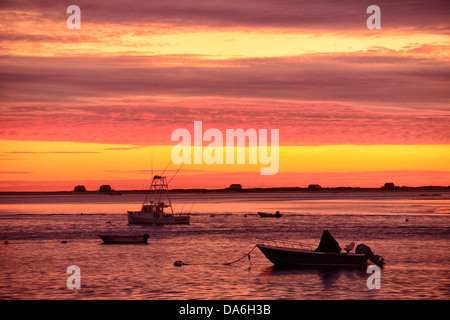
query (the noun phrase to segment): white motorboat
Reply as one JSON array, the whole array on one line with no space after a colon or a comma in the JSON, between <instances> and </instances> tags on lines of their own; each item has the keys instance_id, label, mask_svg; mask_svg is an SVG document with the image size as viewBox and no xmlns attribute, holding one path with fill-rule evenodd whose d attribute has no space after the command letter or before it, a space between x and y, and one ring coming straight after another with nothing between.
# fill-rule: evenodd
<instances>
[{"instance_id":1,"label":"white motorboat","mask_svg":"<svg viewBox=\"0 0 450 320\"><path fill-rule=\"evenodd\" d=\"M174 213L169 193L168 184L166 177L158 175L154 175L152 181L149 192L144 200L140 211L128 211L127 214L128 223L133 224L155 224L159 225L166 224L190 224L190 215L181 213L177 214ZM171 211L169 212L165 212L165 208Z\"/></svg>"}]
</instances>

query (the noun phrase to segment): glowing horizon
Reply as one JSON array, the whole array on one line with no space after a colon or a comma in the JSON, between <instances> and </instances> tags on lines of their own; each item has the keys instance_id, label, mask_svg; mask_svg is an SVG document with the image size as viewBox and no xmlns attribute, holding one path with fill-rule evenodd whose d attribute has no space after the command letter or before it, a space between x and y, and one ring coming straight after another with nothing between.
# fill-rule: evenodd
<instances>
[{"instance_id":1,"label":"glowing horizon","mask_svg":"<svg viewBox=\"0 0 450 320\"><path fill-rule=\"evenodd\" d=\"M0 142L2 146L3 161L11 166L4 165L1 172L3 179L10 182L5 185L4 181L0 186L0 191L34 191L39 189L39 181L51 181L56 185L65 185L64 190L45 187L47 191L70 191L75 183L89 185L92 191L92 185L112 183L115 189L145 189L145 182L151 178L151 173L160 174L166 167L166 174L172 176L180 167L171 163L170 154L174 145L160 146L141 146L135 145L34 141L13 141L5 140ZM386 182L397 179L397 183L414 187L432 184L439 185L449 177L447 168L450 161L450 147L445 145L324 145L320 146L280 146L280 168L279 175L283 174L284 186L303 187L318 181L295 181L300 176L310 174L320 176L323 185L323 176L330 175L349 174L354 178L348 179L349 186L357 187L379 187ZM236 181L236 177L243 176L250 180L244 187L258 187L265 183L266 187L281 186L277 176L259 176L260 164L202 164L184 164L173 183L176 188L195 188L192 179L199 179L204 182L196 188L223 188ZM412 184L404 177L408 173L413 176L421 172L424 177ZM359 176L373 173L376 177L375 181L359 181ZM338 182L330 181L323 186L345 186ZM219 180L207 181L209 176L222 176ZM28 190L20 186L24 180L28 181ZM101 168L92 164L101 164Z\"/></svg>"}]
</instances>

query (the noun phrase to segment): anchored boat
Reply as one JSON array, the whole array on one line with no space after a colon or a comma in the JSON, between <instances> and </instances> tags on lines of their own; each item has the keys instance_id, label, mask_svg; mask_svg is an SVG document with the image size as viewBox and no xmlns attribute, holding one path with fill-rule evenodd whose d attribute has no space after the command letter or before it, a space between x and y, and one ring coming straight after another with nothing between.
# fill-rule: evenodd
<instances>
[{"instance_id":1,"label":"anchored boat","mask_svg":"<svg viewBox=\"0 0 450 320\"><path fill-rule=\"evenodd\" d=\"M281 215L279 211L276 211L276 213L271 213L261 212L257 212L260 217L273 217L277 218L281 217Z\"/></svg>"},{"instance_id":2,"label":"anchored boat","mask_svg":"<svg viewBox=\"0 0 450 320\"><path fill-rule=\"evenodd\" d=\"M278 242L265 240L261 241L257 246L262 252L275 266L286 267L366 267L369 260L381 267L384 263L384 259L377 255L374 255L368 246L361 244L357 246L355 253L351 253L349 249L342 253L339 244L331 235L328 230L324 230L320 244L316 250L302 246L298 247L290 246L282 242Z\"/></svg>"},{"instance_id":3,"label":"anchored boat","mask_svg":"<svg viewBox=\"0 0 450 320\"><path fill-rule=\"evenodd\" d=\"M145 198L140 211L128 211L127 214L128 223L133 224L190 224L190 214L176 214L174 213L170 197L166 176L154 175L152 181L149 191ZM165 208L171 211L169 212L165 212Z\"/></svg>"},{"instance_id":4,"label":"anchored boat","mask_svg":"<svg viewBox=\"0 0 450 320\"><path fill-rule=\"evenodd\" d=\"M146 244L149 237L149 234L137 235L107 235L103 234L103 235L99 234L98 236L102 239L105 244L127 244L144 243Z\"/></svg>"}]
</instances>

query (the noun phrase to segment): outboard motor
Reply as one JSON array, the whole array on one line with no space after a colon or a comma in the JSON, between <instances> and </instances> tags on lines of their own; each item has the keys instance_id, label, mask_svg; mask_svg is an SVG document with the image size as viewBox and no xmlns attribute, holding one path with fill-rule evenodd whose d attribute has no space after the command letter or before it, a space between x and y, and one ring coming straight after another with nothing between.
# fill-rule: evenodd
<instances>
[{"instance_id":1,"label":"outboard motor","mask_svg":"<svg viewBox=\"0 0 450 320\"><path fill-rule=\"evenodd\" d=\"M385 264L384 262L384 258L378 255L375 255L372 251L369 246L362 244L360 244L356 247L355 252L355 253L360 254L362 253L367 255L365 256L376 265L380 267L381 267Z\"/></svg>"}]
</instances>

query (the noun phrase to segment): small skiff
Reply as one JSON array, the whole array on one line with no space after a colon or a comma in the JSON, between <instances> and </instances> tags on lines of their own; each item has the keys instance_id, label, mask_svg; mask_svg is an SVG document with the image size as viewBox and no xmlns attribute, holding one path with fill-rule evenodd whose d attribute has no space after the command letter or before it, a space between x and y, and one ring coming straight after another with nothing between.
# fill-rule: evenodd
<instances>
[{"instance_id":1,"label":"small skiff","mask_svg":"<svg viewBox=\"0 0 450 320\"><path fill-rule=\"evenodd\" d=\"M261 212L257 212L260 217L273 217L277 218L281 217L281 215L279 211L276 211L276 213L271 213Z\"/></svg>"},{"instance_id":2,"label":"small skiff","mask_svg":"<svg viewBox=\"0 0 450 320\"><path fill-rule=\"evenodd\" d=\"M99 234L98 236L102 239L105 244L130 244L147 243L149 236L149 234L137 235L104 235Z\"/></svg>"}]
</instances>

